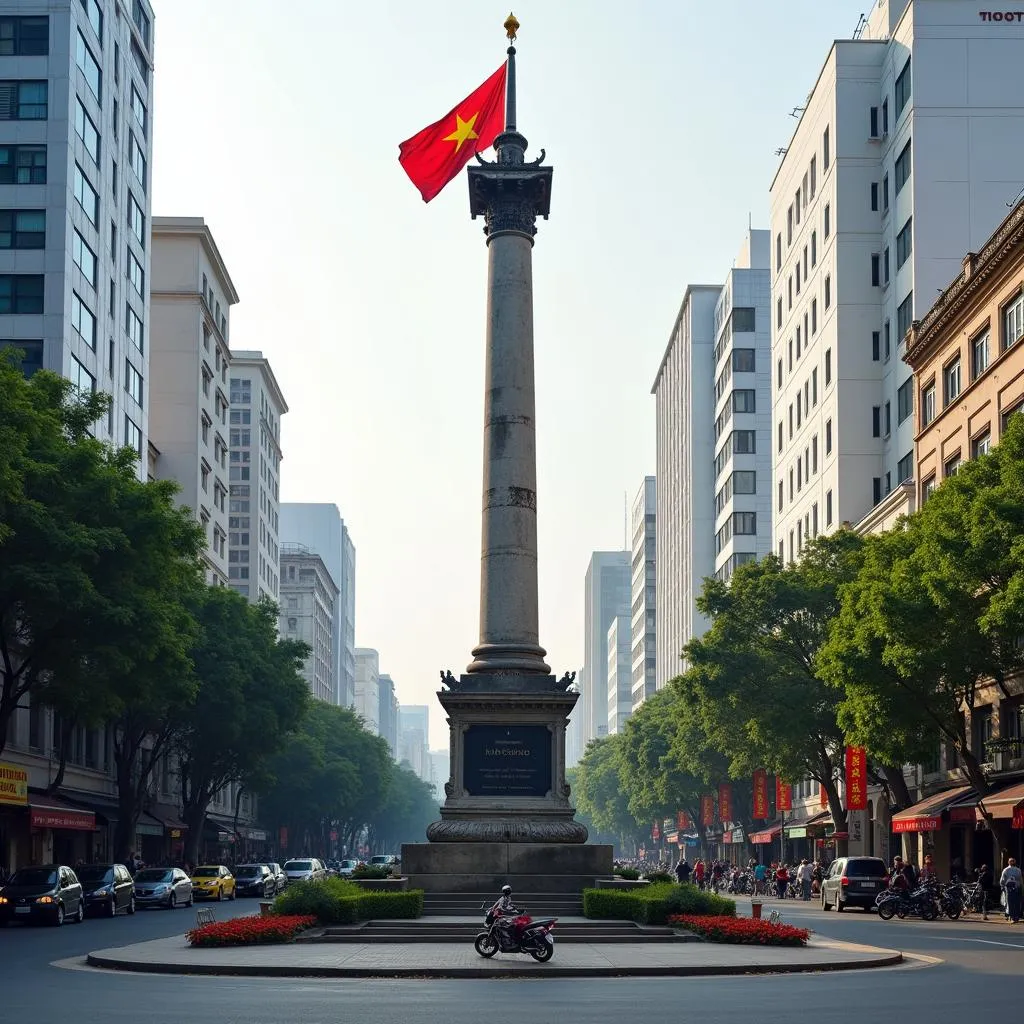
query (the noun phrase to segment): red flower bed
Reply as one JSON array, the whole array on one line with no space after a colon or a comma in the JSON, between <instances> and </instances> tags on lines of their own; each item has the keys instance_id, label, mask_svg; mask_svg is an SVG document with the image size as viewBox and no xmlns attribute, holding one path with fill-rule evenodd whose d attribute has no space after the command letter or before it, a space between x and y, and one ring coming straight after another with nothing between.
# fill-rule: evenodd
<instances>
[{"instance_id":1,"label":"red flower bed","mask_svg":"<svg viewBox=\"0 0 1024 1024\"><path fill-rule=\"evenodd\" d=\"M738 944L748 944L772 946L805 946L809 937L809 930L769 921L719 916L672 915L667 918L669 923L693 932L712 942Z\"/></svg>"},{"instance_id":2,"label":"red flower bed","mask_svg":"<svg viewBox=\"0 0 1024 1024\"><path fill-rule=\"evenodd\" d=\"M318 919L310 915L272 916L244 917L197 927L186 933L186 938L193 947L215 947L286 942L302 931L316 924Z\"/></svg>"}]
</instances>

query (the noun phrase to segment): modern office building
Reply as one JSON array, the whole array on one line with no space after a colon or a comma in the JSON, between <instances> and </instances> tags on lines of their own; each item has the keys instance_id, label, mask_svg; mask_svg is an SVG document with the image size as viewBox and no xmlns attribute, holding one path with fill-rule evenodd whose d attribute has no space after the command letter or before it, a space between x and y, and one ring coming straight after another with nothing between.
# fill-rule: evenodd
<instances>
[{"instance_id":1,"label":"modern office building","mask_svg":"<svg viewBox=\"0 0 1024 1024\"><path fill-rule=\"evenodd\" d=\"M153 12L143 0L115 5L94 0L45 0L13 3L0 3L0 336L23 351L25 373L44 367L62 374L84 391L102 391L113 397L109 414L94 427L98 438L132 448L140 454L139 477L146 480L149 367L150 171L152 144Z\"/></svg>"},{"instance_id":2,"label":"modern office building","mask_svg":"<svg viewBox=\"0 0 1024 1024\"><path fill-rule=\"evenodd\" d=\"M149 442L158 452L154 467L155 478L175 480L180 485L179 500L193 510L207 537L205 557L208 582L223 585L228 583L228 442L230 308L239 298L210 230L202 218L158 217L152 219L151 302L149 341ZM248 529L248 517L230 516L233 530Z\"/></svg>"},{"instance_id":3,"label":"modern office building","mask_svg":"<svg viewBox=\"0 0 1024 1024\"><path fill-rule=\"evenodd\" d=\"M569 718L569 724L566 730L566 768L572 768L582 759L586 746L586 736L588 719L583 688L584 669L580 668L576 675L576 680L570 690L578 694L578 699Z\"/></svg>"},{"instance_id":4,"label":"modern office building","mask_svg":"<svg viewBox=\"0 0 1024 1024\"><path fill-rule=\"evenodd\" d=\"M613 619L607 634L607 734L612 735L621 732L626 721L632 712L632 680L630 615L622 614Z\"/></svg>"},{"instance_id":5,"label":"modern office building","mask_svg":"<svg viewBox=\"0 0 1024 1024\"><path fill-rule=\"evenodd\" d=\"M705 578L715 573L713 498L716 478L722 478L754 451L755 433L747 429L726 429L716 444L714 436L714 385L715 313L722 285L692 285L687 287L652 389L656 402L656 468L657 490L656 529L657 572L656 591L656 677L659 690L683 669L682 652L687 641L703 633L707 624L695 606Z\"/></svg>"},{"instance_id":6,"label":"modern office building","mask_svg":"<svg viewBox=\"0 0 1024 1024\"><path fill-rule=\"evenodd\" d=\"M585 577L584 645L585 661L581 676L581 691L585 698L585 716L581 740L584 748L590 740L606 736L608 729L608 660L607 643L608 631L614 619L621 615L630 617L631 555L629 551L593 552Z\"/></svg>"},{"instance_id":7,"label":"modern office building","mask_svg":"<svg viewBox=\"0 0 1024 1024\"><path fill-rule=\"evenodd\" d=\"M277 603L279 593L280 548L279 543L279 486L281 457L280 434L281 417L289 410L268 361L259 351L233 351L230 381L230 517L239 523L238 529L231 525L229 537L229 578L233 587L253 602L266 598Z\"/></svg>"},{"instance_id":8,"label":"modern office building","mask_svg":"<svg viewBox=\"0 0 1024 1024\"><path fill-rule=\"evenodd\" d=\"M357 715L361 717L367 730L379 736L380 727L379 670L379 654L375 649L363 648L355 648L355 694L353 707Z\"/></svg>"},{"instance_id":9,"label":"modern office building","mask_svg":"<svg viewBox=\"0 0 1024 1024\"><path fill-rule=\"evenodd\" d=\"M435 797L442 803L445 799L444 785L450 780L450 758L449 749L442 750L433 750L429 752L432 782L434 787Z\"/></svg>"},{"instance_id":10,"label":"modern office building","mask_svg":"<svg viewBox=\"0 0 1024 1024\"><path fill-rule=\"evenodd\" d=\"M398 730L399 703L395 694L394 682L389 674L379 674L378 679L378 734L387 742L390 754L393 760L397 760L399 751Z\"/></svg>"},{"instance_id":11,"label":"modern office building","mask_svg":"<svg viewBox=\"0 0 1024 1024\"><path fill-rule=\"evenodd\" d=\"M279 632L283 638L305 642L311 649L302 670L312 694L316 699L332 704L336 702L337 686L336 674L338 661L334 647L334 611L340 592L321 556L300 544L286 543L281 545L279 601Z\"/></svg>"},{"instance_id":12,"label":"modern office building","mask_svg":"<svg viewBox=\"0 0 1024 1024\"><path fill-rule=\"evenodd\" d=\"M772 550L771 369L771 331L770 232L750 229L746 235L721 292L715 309L714 388L714 441L716 449L714 492L714 575L727 583L738 566L766 555ZM725 438L732 436L731 457L723 458Z\"/></svg>"},{"instance_id":13,"label":"modern office building","mask_svg":"<svg viewBox=\"0 0 1024 1024\"><path fill-rule=\"evenodd\" d=\"M411 769L424 781L431 782L431 766L429 746L429 708L423 705L399 705L399 761L408 763Z\"/></svg>"},{"instance_id":14,"label":"modern office building","mask_svg":"<svg viewBox=\"0 0 1024 1024\"><path fill-rule=\"evenodd\" d=\"M634 711L656 691L656 511L657 489L655 476L646 476L634 500L631 519L632 534L631 633L631 704Z\"/></svg>"},{"instance_id":15,"label":"modern office building","mask_svg":"<svg viewBox=\"0 0 1024 1024\"><path fill-rule=\"evenodd\" d=\"M334 648L338 663L335 675L338 682L337 704L351 708L355 702L355 550L346 525L336 505L329 503L281 503L280 508L280 539L282 544L292 542L305 544L321 556L339 590L334 616Z\"/></svg>"},{"instance_id":16,"label":"modern office building","mask_svg":"<svg viewBox=\"0 0 1024 1024\"><path fill-rule=\"evenodd\" d=\"M796 558L809 536L860 520L914 473L914 383L902 358L911 324L960 270L964 252L978 252L1019 194L1024 163L1024 102L1016 69L1024 46L1024 20L980 18L977 4L964 0L878 0L857 38L835 41L819 73L771 187L772 259L774 543L782 556Z\"/></svg>"}]
</instances>

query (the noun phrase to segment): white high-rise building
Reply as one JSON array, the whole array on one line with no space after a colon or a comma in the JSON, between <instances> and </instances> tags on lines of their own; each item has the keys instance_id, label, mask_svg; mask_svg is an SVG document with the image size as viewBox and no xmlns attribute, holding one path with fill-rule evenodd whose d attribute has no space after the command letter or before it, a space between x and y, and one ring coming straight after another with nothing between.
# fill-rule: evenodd
<instances>
[{"instance_id":1,"label":"white high-rise building","mask_svg":"<svg viewBox=\"0 0 1024 1024\"><path fill-rule=\"evenodd\" d=\"M774 544L782 557L796 558L808 537L860 520L892 490L914 474L913 372L902 360L906 332L944 286L961 271L964 252L978 251L1020 191L1024 164L1024 100L1018 70L1024 51L1024 19L987 16L968 0L878 0L858 38L836 41L827 55L771 187L773 364Z\"/></svg>"},{"instance_id":2,"label":"white high-rise building","mask_svg":"<svg viewBox=\"0 0 1024 1024\"><path fill-rule=\"evenodd\" d=\"M432 767L429 748L429 708L423 705L399 705L399 761L408 763L412 770L424 781L430 783L432 778Z\"/></svg>"},{"instance_id":3,"label":"white high-rise building","mask_svg":"<svg viewBox=\"0 0 1024 1024\"><path fill-rule=\"evenodd\" d=\"M338 662L334 648L334 613L339 594L338 589L323 559L304 545L284 543L281 548L280 577L279 631L284 638L305 642L311 650L301 671L315 699L334 704L337 692L336 674Z\"/></svg>"},{"instance_id":4,"label":"white high-rise building","mask_svg":"<svg viewBox=\"0 0 1024 1024\"><path fill-rule=\"evenodd\" d=\"M339 592L334 613L334 649L338 664L335 673L337 684L337 704L350 708L355 702L355 548L345 523L336 505L329 503L281 503L280 508L280 537L282 545L290 542L304 544L321 556Z\"/></svg>"},{"instance_id":5,"label":"white high-rise building","mask_svg":"<svg viewBox=\"0 0 1024 1024\"><path fill-rule=\"evenodd\" d=\"M608 668L607 635L613 620L619 615L630 616L631 563L629 551L593 552L585 577L584 645L585 659L580 685L585 699L582 741L584 750L590 740L606 736L608 729Z\"/></svg>"},{"instance_id":6,"label":"white high-rise building","mask_svg":"<svg viewBox=\"0 0 1024 1024\"><path fill-rule=\"evenodd\" d=\"M656 512L657 489L655 476L646 476L632 506L631 673L631 704L634 711L656 691Z\"/></svg>"},{"instance_id":7,"label":"white high-rise building","mask_svg":"<svg viewBox=\"0 0 1024 1024\"><path fill-rule=\"evenodd\" d=\"M208 582L225 586L228 580L228 450L229 328L230 308L239 298L212 235L202 218L156 217L152 223L152 244L149 415L149 440L155 455L154 476L174 480L180 485L179 500L193 510L205 533L207 544L204 554ZM242 519L230 516L238 530Z\"/></svg>"},{"instance_id":8,"label":"white high-rise building","mask_svg":"<svg viewBox=\"0 0 1024 1024\"><path fill-rule=\"evenodd\" d=\"M393 680L389 674L381 673L378 677L378 734L387 742L390 754L393 760L398 760L398 731L399 703L395 694L395 688Z\"/></svg>"},{"instance_id":9,"label":"white high-rise building","mask_svg":"<svg viewBox=\"0 0 1024 1024\"><path fill-rule=\"evenodd\" d=\"M714 485L714 573L718 579L728 581L738 566L769 554L772 545L771 372L771 338L770 231L749 230L724 284L715 309L714 390L714 440L715 446Z\"/></svg>"},{"instance_id":10,"label":"white high-rise building","mask_svg":"<svg viewBox=\"0 0 1024 1024\"><path fill-rule=\"evenodd\" d=\"M280 549L279 544L279 486L281 457L280 434L281 417L289 410L268 361L259 351L233 351L230 381L230 515L239 519L239 529L231 527L229 537L229 577L232 587L254 602L267 598L277 603L279 592ZM249 525L247 530L242 528L243 521Z\"/></svg>"},{"instance_id":11,"label":"white high-rise building","mask_svg":"<svg viewBox=\"0 0 1024 1024\"><path fill-rule=\"evenodd\" d=\"M354 652L355 658L355 680L354 711L362 718L367 730L376 735L380 735L379 668L379 654L375 649L363 648L356 648Z\"/></svg>"},{"instance_id":12,"label":"white high-rise building","mask_svg":"<svg viewBox=\"0 0 1024 1024\"><path fill-rule=\"evenodd\" d=\"M607 735L613 735L621 731L632 710L631 659L631 640L630 617L624 613L613 618L607 634Z\"/></svg>"},{"instance_id":13,"label":"white high-rise building","mask_svg":"<svg viewBox=\"0 0 1024 1024\"><path fill-rule=\"evenodd\" d=\"M755 432L747 429L726 429L716 445L714 437L714 384L715 312L722 285L692 285L687 288L651 391L656 397L657 452L656 457L657 500L656 525L657 574L656 591L656 673L658 690L683 670L682 652L686 642L702 634L708 625L695 606L705 578L715 573L714 534L714 481L754 452Z\"/></svg>"},{"instance_id":14,"label":"white high-rise building","mask_svg":"<svg viewBox=\"0 0 1024 1024\"><path fill-rule=\"evenodd\" d=\"M103 391L113 398L111 410L94 428L98 438L135 449L140 455L139 476L147 474L147 419L150 377L149 357L150 173L152 146L153 12L145 0L115 5L92 0L6 0L0 3L0 189L5 197L0 219L0 337L23 351L26 374L42 367L58 372L86 391Z\"/></svg>"}]
</instances>

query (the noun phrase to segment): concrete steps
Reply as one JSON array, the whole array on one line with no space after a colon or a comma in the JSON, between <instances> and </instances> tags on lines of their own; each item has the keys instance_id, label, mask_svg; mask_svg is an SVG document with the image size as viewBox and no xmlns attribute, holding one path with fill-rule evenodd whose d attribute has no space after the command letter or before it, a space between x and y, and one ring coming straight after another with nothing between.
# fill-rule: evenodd
<instances>
[{"instance_id":1,"label":"concrete steps","mask_svg":"<svg viewBox=\"0 0 1024 1024\"><path fill-rule=\"evenodd\" d=\"M498 899L498 894L488 893L428 893L424 897L424 916L460 916L477 917L482 921L486 910ZM582 898L579 893L524 893L513 897L518 904L526 907L531 917L536 918L562 916L583 917Z\"/></svg>"}]
</instances>

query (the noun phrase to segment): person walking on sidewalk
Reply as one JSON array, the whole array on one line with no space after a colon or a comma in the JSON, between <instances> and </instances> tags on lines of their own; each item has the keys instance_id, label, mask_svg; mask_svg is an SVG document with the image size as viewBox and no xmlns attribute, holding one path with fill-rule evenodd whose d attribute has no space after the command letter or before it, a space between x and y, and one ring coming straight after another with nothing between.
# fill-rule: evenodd
<instances>
[{"instance_id":1,"label":"person walking on sidewalk","mask_svg":"<svg viewBox=\"0 0 1024 1024\"><path fill-rule=\"evenodd\" d=\"M977 878L979 893L979 900L982 910L983 920L988 920L988 891L992 885L992 873L987 865L982 864L977 870Z\"/></svg>"},{"instance_id":2,"label":"person walking on sidewalk","mask_svg":"<svg viewBox=\"0 0 1024 1024\"><path fill-rule=\"evenodd\" d=\"M1024 881L1021 870L1017 867L1015 859L1011 857L1003 871L1000 878L1000 887L1005 895L1006 915L1013 924L1018 924L1021 918L1022 888Z\"/></svg>"},{"instance_id":3,"label":"person walking on sidewalk","mask_svg":"<svg viewBox=\"0 0 1024 1024\"><path fill-rule=\"evenodd\" d=\"M801 896L804 901L811 901L812 889L813 869L806 859L803 859L800 864L797 870L797 880L800 884L801 888Z\"/></svg>"},{"instance_id":4,"label":"person walking on sidewalk","mask_svg":"<svg viewBox=\"0 0 1024 1024\"><path fill-rule=\"evenodd\" d=\"M679 884L684 884L688 883L692 872L692 868L687 861L684 853L675 869L675 873Z\"/></svg>"}]
</instances>

